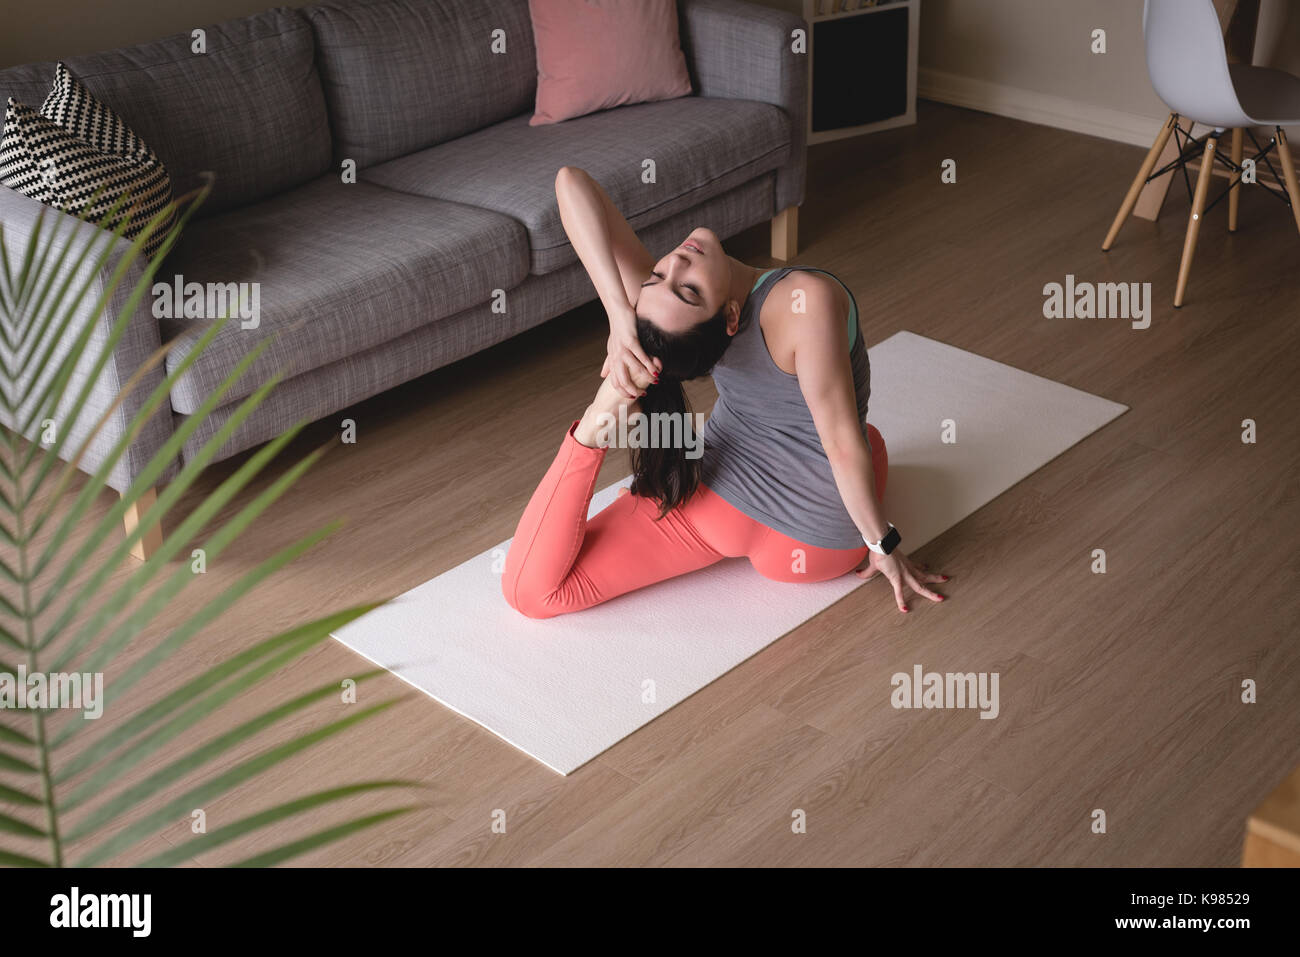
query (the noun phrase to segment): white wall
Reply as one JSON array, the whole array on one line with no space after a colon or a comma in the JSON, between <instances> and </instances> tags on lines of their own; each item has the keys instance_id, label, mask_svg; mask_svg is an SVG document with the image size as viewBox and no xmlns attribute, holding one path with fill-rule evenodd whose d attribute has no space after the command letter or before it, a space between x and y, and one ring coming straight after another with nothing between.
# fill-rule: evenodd
<instances>
[{"instance_id":1,"label":"white wall","mask_svg":"<svg viewBox=\"0 0 1300 957\"><path fill-rule=\"evenodd\" d=\"M102 51L161 38L225 20L250 15L277 6L303 6L312 0L36 0L3 0L3 27L0 31L0 68Z\"/></svg>"},{"instance_id":2,"label":"white wall","mask_svg":"<svg viewBox=\"0 0 1300 957\"><path fill-rule=\"evenodd\" d=\"M1141 36L1142 0L921 0L920 96L1148 146L1166 112L1147 80ZM312 0L89 0L52 0L48 2L6 4L5 29L0 31L0 67L106 49L186 31L197 25L249 14L280 4L298 7ZM1300 73L1300 0L1262 0L1255 62ZM1107 30L1108 51L1103 57L1089 53L1090 32L1097 27ZM766 5L802 14L802 0L753 0ZM1300 140L1300 128L1291 137Z\"/></svg>"},{"instance_id":3,"label":"white wall","mask_svg":"<svg viewBox=\"0 0 1300 957\"><path fill-rule=\"evenodd\" d=\"M1168 110L1154 93L1147 76L1141 26L1142 0L921 0L919 95L928 98L1149 147ZM1300 1L1262 0L1254 63L1300 72ZM1098 27L1107 31L1107 53L1100 55L1090 52L1092 31Z\"/></svg>"}]
</instances>

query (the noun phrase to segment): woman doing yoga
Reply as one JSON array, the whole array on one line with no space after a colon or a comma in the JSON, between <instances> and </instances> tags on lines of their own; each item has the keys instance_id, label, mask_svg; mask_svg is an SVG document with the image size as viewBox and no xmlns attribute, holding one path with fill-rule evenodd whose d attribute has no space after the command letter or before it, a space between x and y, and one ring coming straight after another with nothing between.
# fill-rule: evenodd
<instances>
[{"instance_id":1,"label":"woman doing yoga","mask_svg":"<svg viewBox=\"0 0 1300 957\"><path fill-rule=\"evenodd\" d=\"M570 423L553 461L522 515L505 561L502 588L509 605L530 618L546 618L587 608L627 592L734 557L747 557L759 574L781 582L818 582L854 571L865 580L882 574L891 583L898 608L906 613L905 588L936 602L944 598L927 587L948 577L916 567L896 546L900 536L882 513L888 457L882 435L865 420L870 387L867 355L852 294L831 274L807 266L762 270L727 256L713 231L698 227L674 250L656 262L596 181L582 169L563 167L555 185L562 223L609 316L610 330L602 384L581 418ZM614 422L629 423L639 416L644 421L678 420L673 443L629 441L633 475L632 487L588 521L587 513ZM712 373L719 395L709 419L693 443L682 381Z\"/></svg>"}]
</instances>

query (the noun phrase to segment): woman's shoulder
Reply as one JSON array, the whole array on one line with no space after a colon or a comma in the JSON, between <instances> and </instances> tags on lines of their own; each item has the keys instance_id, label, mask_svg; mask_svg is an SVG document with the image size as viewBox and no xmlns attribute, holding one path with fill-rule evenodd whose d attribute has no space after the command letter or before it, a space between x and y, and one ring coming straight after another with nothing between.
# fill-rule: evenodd
<instances>
[{"instance_id":1,"label":"woman's shoulder","mask_svg":"<svg viewBox=\"0 0 1300 957\"><path fill-rule=\"evenodd\" d=\"M807 269L793 269L774 283L760 311L759 322L768 352L779 369L789 375L795 374L794 356L799 345L810 337L841 336L848 315L849 303L843 288L833 277Z\"/></svg>"},{"instance_id":2,"label":"woman's shoulder","mask_svg":"<svg viewBox=\"0 0 1300 957\"><path fill-rule=\"evenodd\" d=\"M809 267L791 269L774 281L763 304L764 320L769 321L779 321L796 316L811 315L831 319L842 320L847 317L851 303L845 286L832 274Z\"/></svg>"}]
</instances>

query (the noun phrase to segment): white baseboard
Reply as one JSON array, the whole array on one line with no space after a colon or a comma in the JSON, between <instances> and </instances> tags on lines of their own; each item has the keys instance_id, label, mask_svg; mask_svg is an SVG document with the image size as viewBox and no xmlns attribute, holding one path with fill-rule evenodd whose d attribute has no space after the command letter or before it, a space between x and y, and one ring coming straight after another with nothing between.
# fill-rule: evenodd
<instances>
[{"instance_id":1,"label":"white baseboard","mask_svg":"<svg viewBox=\"0 0 1300 957\"><path fill-rule=\"evenodd\" d=\"M922 67L918 76L918 94L921 98L1145 147L1150 147L1167 115L1150 116L1118 110Z\"/></svg>"}]
</instances>

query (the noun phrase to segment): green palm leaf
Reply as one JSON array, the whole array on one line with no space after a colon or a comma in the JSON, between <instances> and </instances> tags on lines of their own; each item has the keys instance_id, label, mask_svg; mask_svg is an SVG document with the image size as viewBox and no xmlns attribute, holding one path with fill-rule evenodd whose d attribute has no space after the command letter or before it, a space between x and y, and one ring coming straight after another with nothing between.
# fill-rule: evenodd
<instances>
[{"instance_id":1,"label":"green palm leaf","mask_svg":"<svg viewBox=\"0 0 1300 957\"><path fill-rule=\"evenodd\" d=\"M0 646L11 650L0 672L17 674L17 660L30 674L75 670L120 673L104 701L138 700L146 678L263 581L333 532L338 523L310 532L253 567L120 668L116 663L196 577L175 555L197 540L210 561L225 552L323 455L324 447L303 457L211 531L205 531L301 432L302 421L257 450L172 525L167 517L242 423L257 410L282 378L279 372L259 383L167 483L131 535L122 535L122 518L176 461L187 442L274 340L262 338L193 414L183 419L106 514L92 519L107 479L144 427L167 406L173 387L230 319L220 316L136 406L138 410L76 494L70 494L87 451L105 444L101 437L121 405L169 355L177 340L160 347L122 386L106 410L101 400L88 430L78 424L91 406L97 384L153 284L159 265L211 188L211 182L156 214L142 234L126 241L120 199L106 218L113 227L87 230L68 215L39 216L19 254L0 225L0 409L9 428L0 428L0 581ZM398 699L381 700L321 726L262 742L265 734L340 691L337 681L294 697L201 744L177 748L199 722L229 712L246 689L281 671L374 605L341 610L251 645L154 700L142 700L129 718L75 750L86 721L70 720L51 734L55 709L30 709L31 733L0 724L0 770L12 776L0 789L0 819L0 866L62 866L69 840L92 845L77 864L103 864L183 817L199 803L215 800L298 754L390 708ZM150 860L161 867L365 793L417 785L407 781L375 781L333 787L260 811ZM346 820L240 863L246 866L277 864L412 810L405 806ZM157 553L123 578L118 570L130 549L156 522L167 532ZM6 836L47 841L48 861L4 847ZM179 208L154 258L140 259L152 232ZM47 417L59 423L53 441L43 444L29 437ZM233 749L252 745L258 753L221 770ZM162 758L161 767L141 779L128 778L145 760ZM163 800L163 792L190 776L198 779L181 796ZM89 525L89 535L70 548L73 534ZM123 303L117 317L105 316L115 299ZM373 669L354 679L360 682L385 673ZM107 559L95 557L105 542L111 542Z\"/></svg>"},{"instance_id":2,"label":"green palm leaf","mask_svg":"<svg viewBox=\"0 0 1300 957\"><path fill-rule=\"evenodd\" d=\"M331 789L288 802L250 816L168 850L142 863L141 867L167 867L266 827L289 819L307 811L342 799L382 788L409 787L411 782L399 781L377 781Z\"/></svg>"},{"instance_id":3,"label":"green palm leaf","mask_svg":"<svg viewBox=\"0 0 1300 957\"><path fill-rule=\"evenodd\" d=\"M286 644L295 642L308 631L316 628L316 622L278 635L226 660L171 694L164 697L103 736L70 761L64 773L67 777L78 773L136 734L190 701L205 690ZM253 569L174 631L168 638L150 651L105 693L105 705L109 704L171 655L174 650L195 634L255 585L328 533L329 529L324 529L277 554ZM54 747L61 747L82 725L72 722L53 740ZM338 626L377 606L367 605L343 613Z\"/></svg>"},{"instance_id":4,"label":"green palm leaf","mask_svg":"<svg viewBox=\"0 0 1300 957\"><path fill-rule=\"evenodd\" d=\"M34 422L44 415L53 415L89 343L95 327L95 323L84 323L65 356L39 391L29 393L17 406L31 405L31 413L16 430L26 435ZM58 309L36 318L36 347L44 346L41 357L32 367L32 387L42 377L65 340L68 326L73 323L86 294L93 288L88 281L70 300L60 319ZM160 262L156 259L148 264L113 326L91 369L93 376L98 376L111 357L113 348L124 333ZM143 235L134 241L128 251L118 262L110 280L99 294L92 309L92 315L101 316L128 272L143 244ZM122 228L121 223L115 232L97 234L78 264L85 261L91 248L102 249L91 275L98 273L111 258ZM89 375L70 407L69 420L75 420L93 392L95 382ZM57 441L46 450L37 444L30 447L21 461L24 470L41 450L57 455L69 430L63 428ZM61 323L51 331L56 320Z\"/></svg>"},{"instance_id":5,"label":"green palm leaf","mask_svg":"<svg viewBox=\"0 0 1300 957\"><path fill-rule=\"evenodd\" d=\"M15 834L24 837L32 837L39 838L47 836L45 832L22 821L0 812L0 831Z\"/></svg>"},{"instance_id":6,"label":"green palm leaf","mask_svg":"<svg viewBox=\"0 0 1300 957\"><path fill-rule=\"evenodd\" d=\"M0 751L0 770L9 771L19 773L38 773L38 769L29 763L6 752Z\"/></svg>"},{"instance_id":7,"label":"green palm leaf","mask_svg":"<svg viewBox=\"0 0 1300 957\"><path fill-rule=\"evenodd\" d=\"M0 848L0 865L15 867L25 867L42 868L51 866L48 863L26 856L5 851Z\"/></svg>"},{"instance_id":8,"label":"green palm leaf","mask_svg":"<svg viewBox=\"0 0 1300 957\"><path fill-rule=\"evenodd\" d=\"M99 240L83 246L71 269L67 268L69 256L75 248L71 243L57 243L61 226L66 225L70 234L76 227L76 220L70 217L57 217L45 251L24 263L30 275L47 277L43 287L37 292L34 282L28 284L31 295L13 303L14 315L20 310L31 315L45 315L48 319L43 322L19 322L12 330L17 334L12 338L5 336L13 345L16 361L20 367L27 367L50 321L59 314L58 307L64 300L78 273L78 268L96 247L107 251L114 234L105 231ZM30 241L37 245L46 219L43 209ZM86 290L95 279L95 272L87 271L79 289ZM60 275L64 276L53 301L47 308L46 301ZM63 246L57 258L51 265L48 253L56 246ZM12 379L16 369L7 369ZM69 312L67 322L72 317Z\"/></svg>"},{"instance_id":9,"label":"green palm leaf","mask_svg":"<svg viewBox=\"0 0 1300 957\"><path fill-rule=\"evenodd\" d=\"M163 827L179 819L191 809L221 795L238 784L279 764L288 758L392 706L396 701L386 701L308 733L241 763L184 794L118 831L107 841L89 853L79 862L79 866L91 866L102 863L123 850L154 834ZM189 770L206 762L209 748L203 748L178 762L166 770L170 776L179 777ZM104 818L111 821L126 802L120 799L109 804L114 813ZM250 723L260 724L275 712L271 712ZM338 689L331 685L327 690L332 695ZM226 743L219 739L210 748ZM161 786L146 781L146 787Z\"/></svg>"},{"instance_id":10,"label":"green palm leaf","mask_svg":"<svg viewBox=\"0 0 1300 957\"><path fill-rule=\"evenodd\" d=\"M54 624L36 643L38 649L46 649L114 574L134 543L143 534L147 523L159 519L196 479L204 465L269 391L271 382L245 401L231 418L232 428L220 430L168 486L134 531L119 542L108 558L67 604ZM60 665L68 662L72 651L79 650L101 625L118 612L171 556L248 482L288 439L282 436L270 452L263 450L201 503L164 542L159 551L112 596L77 633L59 660ZM102 522L74 557L85 560L96 550L91 544L97 545L115 529L105 528ZM70 583L71 575L65 570L38 606L43 609L51 604L54 596ZM122 518L116 508L108 513Z\"/></svg>"},{"instance_id":11,"label":"green palm leaf","mask_svg":"<svg viewBox=\"0 0 1300 957\"><path fill-rule=\"evenodd\" d=\"M321 831L307 837L268 851L232 865L236 867L263 867L272 866L300 855L309 850L335 842L356 832L398 815L416 809L413 807L403 807L361 818L351 822Z\"/></svg>"},{"instance_id":12,"label":"green palm leaf","mask_svg":"<svg viewBox=\"0 0 1300 957\"><path fill-rule=\"evenodd\" d=\"M9 804L21 806L40 806L41 802L40 799L23 791L4 785L0 785L0 799Z\"/></svg>"},{"instance_id":13,"label":"green palm leaf","mask_svg":"<svg viewBox=\"0 0 1300 957\"><path fill-rule=\"evenodd\" d=\"M30 737L6 726L0 724L0 741L13 744L30 745L34 743ZM16 675L18 669L5 665L0 665L0 674L7 674Z\"/></svg>"},{"instance_id":14,"label":"green palm leaf","mask_svg":"<svg viewBox=\"0 0 1300 957\"><path fill-rule=\"evenodd\" d=\"M63 802L64 810L70 810L103 793L104 789L124 773L157 750L160 745L175 738L257 683L275 672L330 635L327 627L316 626L306 638L290 644L285 650L246 672L238 682L231 681L191 705L165 724L160 725L103 766ZM338 691L338 685L332 683L286 705L258 718L208 746L202 753L204 761L212 759L269 725ZM156 790L172 781L161 771L145 785ZM188 773L193 766L180 764L172 766L177 776ZM358 683L381 672L372 671L356 679ZM140 791L137 796L145 796L153 791Z\"/></svg>"}]
</instances>

